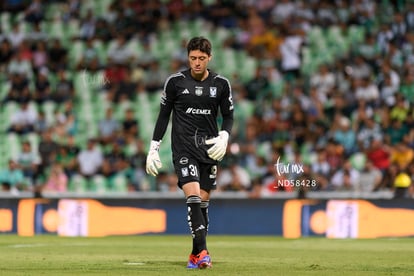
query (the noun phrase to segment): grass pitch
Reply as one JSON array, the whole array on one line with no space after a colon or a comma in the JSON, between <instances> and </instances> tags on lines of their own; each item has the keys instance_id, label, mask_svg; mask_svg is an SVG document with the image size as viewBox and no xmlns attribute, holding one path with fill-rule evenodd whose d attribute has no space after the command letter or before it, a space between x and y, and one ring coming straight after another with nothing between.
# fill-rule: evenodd
<instances>
[{"instance_id":1,"label":"grass pitch","mask_svg":"<svg viewBox=\"0 0 414 276\"><path fill-rule=\"evenodd\" d=\"M187 270L185 267L190 250L191 240L190 236L133 236L94 238L65 238L54 236L20 237L0 234L0 275L132 275L300 275L414 275L414 239L402 239L336 240L320 238L286 239L276 237L232 236L208 236L208 243L213 262L213 268L204 270Z\"/></svg>"}]
</instances>

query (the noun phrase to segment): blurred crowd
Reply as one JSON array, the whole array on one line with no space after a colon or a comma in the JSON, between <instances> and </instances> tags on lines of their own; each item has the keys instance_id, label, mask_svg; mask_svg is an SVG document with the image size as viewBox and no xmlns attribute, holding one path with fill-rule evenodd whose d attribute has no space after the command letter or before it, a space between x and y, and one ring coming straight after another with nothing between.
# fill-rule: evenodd
<instances>
[{"instance_id":1,"label":"blurred crowd","mask_svg":"<svg viewBox=\"0 0 414 276\"><path fill-rule=\"evenodd\" d=\"M163 171L155 180L144 175L147 144L139 130L139 124L146 124L131 104L121 119L114 117L113 112L118 105L136 101L140 94L153 94L160 90L169 74L186 67L185 39L180 49L169 49L168 64L154 56L151 47L155 37L178 21L202 20L216 28L227 28L231 34L222 41L222 47L245 52L257 61L255 73L250 79L244 79L236 73L226 76L232 84L236 122L227 154L220 167L217 182L219 191L246 191L253 197L261 197L283 191L356 191L360 192L393 191L400 197L413 197L414 154L414 4L409 1L338 0L334 1L313 0L309 1L266 0L190 1L181 0L147 1L124 0L110 1L105 11L99 15L92 9L82 7L91 1L4 0L0 6L2 15L8 13L13 19L10 30L0 30L0 73L8 88L1 96L1 108L13 102L18 106L12 115L6 132L16 134L21 144L21 152L0 170L0 178L4 190L66 191L83 179L87 190L95 191L104 178L106 188L115 190L120 185L126 191L177 191L176 178L172 171ZM82 100L82 91L76 91L73 74L84 71L100 73L100 93L111 103L98 123L99 134L79 144L79 113L77 109ZM54 37L44 28L59 22L68 26L76 21L78 27L68 41ZM77 41L83 41L86 45L77 61L69 54ZM144 47L139 55L126 46L131 39L138 39ZM33 132L41 139L36 150L25 137ZM50 16L47 9L52 4L61 4L61 12ZM52 118L45 117L45 109L52 101L54 109ZM101 57L99 49L102 45L107 46L107 56ZM30 33L21 29L22 23L30 28ZM222 68L213 68L220 73Z\"/></svg>"}]
</instances>

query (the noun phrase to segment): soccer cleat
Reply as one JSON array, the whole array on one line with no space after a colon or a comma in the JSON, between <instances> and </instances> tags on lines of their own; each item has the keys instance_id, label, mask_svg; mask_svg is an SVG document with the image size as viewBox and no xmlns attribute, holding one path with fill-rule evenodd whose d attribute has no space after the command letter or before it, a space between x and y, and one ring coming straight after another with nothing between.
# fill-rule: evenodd
<instances>
[{"instance_id":1,"label":"soccer cleat","mask_svg":"<svg viewBox=\"0 0 414 276\"><path fill-rule=\"evenodd\" d=\"M197 264L198 268L202 269L207 268L211 268L212 264L211 262L211 258L209 255L207 250L203 250L198 254L197 259Z\"/></svg>"},{"instance_id":2,"label":"soccer cleat","mask_svg":"<svg viewBox=\"0 0 414 276\"><path fill-rule=\"evenodd\" d=\"M190 254L187 266L188 269L194 269L198 268L198 263L197 265L198 259L198 257L196 255Z\"/></svg>"}]
</instances>

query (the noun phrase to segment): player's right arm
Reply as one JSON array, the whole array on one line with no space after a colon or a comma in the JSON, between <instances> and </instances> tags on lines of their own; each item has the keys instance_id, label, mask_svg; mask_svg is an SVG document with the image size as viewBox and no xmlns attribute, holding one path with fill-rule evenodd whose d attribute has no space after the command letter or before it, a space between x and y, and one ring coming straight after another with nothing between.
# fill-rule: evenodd
<instances>
[{"instance_id":1,"label":"player's right arm","mask_svg":"<svg viewBox=\"0 0 414 276\"><path fill-rule=\"evenodd\" d=\"M166 82L164 86L164 90L161 97L159 114L156 122L150 147L146 162L146 172L154 176L158 175L158 169L162 168L162 164L159 155L159 149L161 141L165 133L168 126L170 116L173 106L175 95L175 91L173 82L170 77Z\"/></svg>"}]
</instances>

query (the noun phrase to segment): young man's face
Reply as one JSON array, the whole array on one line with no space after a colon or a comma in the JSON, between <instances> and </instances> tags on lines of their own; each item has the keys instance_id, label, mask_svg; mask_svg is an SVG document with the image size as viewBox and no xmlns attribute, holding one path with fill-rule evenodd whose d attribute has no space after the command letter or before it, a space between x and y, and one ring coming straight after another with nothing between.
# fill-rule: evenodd
<instances>
[{"instance_id":1,"label":"young man's face","mask_svg":"<svg viewBox=\"0 0 414 276\"><path fill-rule=\"evenodd\" d=\"M205 76L208 64L211 58L209 55L199 50L194 50L189 53L188 57L192 75L197 78L201 78Z\"/></svg>"}]
</instances>

